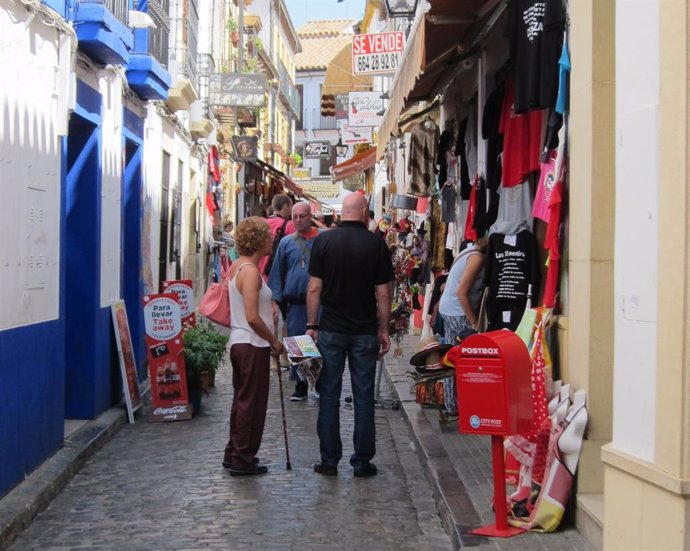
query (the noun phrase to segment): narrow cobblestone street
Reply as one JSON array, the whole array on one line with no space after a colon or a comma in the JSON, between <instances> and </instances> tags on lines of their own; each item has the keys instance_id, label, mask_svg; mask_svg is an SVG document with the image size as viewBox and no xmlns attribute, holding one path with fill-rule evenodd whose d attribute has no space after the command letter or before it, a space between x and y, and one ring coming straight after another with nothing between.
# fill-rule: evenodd
<instances>
[{"instance_id":1,"label":"narrow cobblestone street","mask_svg":"<svg viewBox=\"0 0 690 551\"><path fill-rule=\"evenodd\" d=\"M400 410L376 409L378 476L368 479L355 479L346 459L351 451L353 407L343 401L341 414L344 454L337 479L314 474L312 466L318 458L318 441L315 430L318 401L311 396L308 402L292 403L287 399L294 385L283 374L292 471L286 469L277 378L273 370L266 429L259 457L271 468L265 477L231 478L220 464L227 436L229 408L231 403L230 366L218 372L217 384L203 400L202 413L191 421L151 424L138 415L136 425L127 425L89 461L65 489L11 546L12 551L85 549L134 550L168 549L185 550L210 549L410 549L443 550L451 548L450 538L445 534L426 478ZM382 395L389 390L383 382Z\"/></svg>"}]
</instances>

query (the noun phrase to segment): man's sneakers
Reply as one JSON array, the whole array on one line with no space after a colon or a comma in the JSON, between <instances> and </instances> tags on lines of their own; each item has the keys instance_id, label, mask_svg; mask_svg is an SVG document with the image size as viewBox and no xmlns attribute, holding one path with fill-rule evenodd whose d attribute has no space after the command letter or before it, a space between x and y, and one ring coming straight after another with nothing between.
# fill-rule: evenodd
<instances>
[{"instance_id":1,"label":"man's sneakers","mask_svg":"<svg viewBox=\"0 0 690 551\"><path fill-rule=\"evenodd\" d=\"M377 468L374 463L369 462L365 466L354 469L354 477L371 477L377 475Z\"/></svg>"},{"instance_id":2,"label":"man's sneakers","mask_svg":"<svg viewBox=\"0 0 690 551\"><path fill-rule=\"evenodd\" d=\"M337 467L325 465L321 462L314 463L313 470L317 473L326 476L337 476Z\"/></svg>"},{"instance_id":3,"label":"man's sneakers","mask_svg":"<svg viewBox=\"0 0 690 551\"><path fill-rule=\"evenodd\" d=\"M296 384L294 393L291 395L290 400L294 402L307 400L308 394L308 384L302 381L298 381Z\"/></svg>"},{"instance_id":4,"label":"man's sneakers","mask_svg":"<svg viewBox=\"0 0 690 551\"><path fill-rule=\"evenodd\" d=\"M252 466L246 469L236 469L232 467L229 468L229 472L231 476L250 476L266 474L268 471L268 467L264 465L258 464L253 464Z\"/></svg>"}]
</instances>

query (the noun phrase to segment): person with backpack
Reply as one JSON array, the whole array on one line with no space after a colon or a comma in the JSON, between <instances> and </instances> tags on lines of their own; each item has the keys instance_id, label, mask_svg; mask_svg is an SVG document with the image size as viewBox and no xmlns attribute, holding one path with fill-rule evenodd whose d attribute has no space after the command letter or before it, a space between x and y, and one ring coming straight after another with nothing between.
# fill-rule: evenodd
<instances>
[{"instance_id":1,"label":"person with backpack","mask_svg":"<svg viewBox=\"0 0 690 551\"><path fill-rule=\"evenodd\" d=\"M306 309L306 295L309 278L308 271L312 247L315 239L323 230L312 225L312 212L309 203L299 202L292 207L292 218L296 231L280 241L269 276L268 285L272 292L275 316L280 307L286 314L287 336L305 335L306 331L307 316ZM308 383L299 379L295 367L292 366L291 379L296 381L295 391L290 398L291 401L302 401L308 398Z\"/></svg>"},{"instance_id":2,"label":"person with backpack","mask_svg":"<svg viewBox=\"0 0 690 551\"><path fill-rule=\"evenodd\" d=\"M280 241L285 235L289 235L295 232L295 227L291 219L291 212L293 204L292 199L287 195L283 193L278 193L273 198L271 203L272 213L266 220L272 235L273 240L272 251L270 255L264 257L259 263L259 269L267 282L274 256Z\"/></svg>"}]
</instances>

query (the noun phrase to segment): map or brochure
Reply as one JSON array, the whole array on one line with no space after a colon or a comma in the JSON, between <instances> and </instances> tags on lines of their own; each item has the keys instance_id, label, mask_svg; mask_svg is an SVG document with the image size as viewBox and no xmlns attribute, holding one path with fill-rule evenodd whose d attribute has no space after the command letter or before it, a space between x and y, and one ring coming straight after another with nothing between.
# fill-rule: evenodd
<instances>
[{"instance_id":1,"label":"map or brochure","mask_svg":"<svg viewBox=\"0 0 690 551\"><path fill-rule=\"evenodd\" d=\"M283 338L283 342L287 350L288 359L296 368L297 373L299 377L313 387L320 374L322 363L322 358L314 341L309 335L301 335Z\"/></svg>"}]
</instances>

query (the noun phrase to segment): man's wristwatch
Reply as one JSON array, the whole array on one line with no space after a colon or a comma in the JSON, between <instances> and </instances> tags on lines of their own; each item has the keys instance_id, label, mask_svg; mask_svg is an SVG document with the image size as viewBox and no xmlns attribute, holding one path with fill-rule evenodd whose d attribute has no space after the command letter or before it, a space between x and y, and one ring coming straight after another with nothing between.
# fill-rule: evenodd
<instances>
[{"instance_id":1,"label":"man's wristwatch","mask_svg":"<svg viewBox=\"0 0 690 551\"><path fill-rule=\"evenodd\" d=\"M307 330L317 330L319 329L319 325L317 324L307 324L306 327Z\"/></svg>"}]
</instances>

